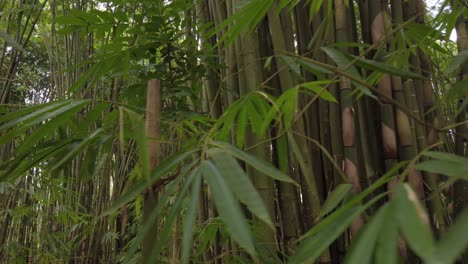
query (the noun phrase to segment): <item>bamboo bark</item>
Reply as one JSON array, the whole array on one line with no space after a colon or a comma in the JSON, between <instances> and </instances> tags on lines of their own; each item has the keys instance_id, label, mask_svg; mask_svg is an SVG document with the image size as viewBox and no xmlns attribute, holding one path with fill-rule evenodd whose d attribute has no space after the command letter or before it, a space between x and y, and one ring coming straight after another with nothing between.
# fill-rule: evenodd
<instances>
[{"instance_id":1,"label":"bamboo bark","mask_svg":"<svg viewBox=\"0 0 468 264\"><path fill-rule=\"evenodd\" d=\"M148 149L147 147L150 167L150 171L154 171L160 162L161 154L161 147L159 139L161 135L160 127L161 125L161 93L162 89L160 80L153 79L148 81L146 116L146 134L148 138ZM152 247L158 236L158 221L155 221L152 226L149 232L145 234L142 244L143 263L150 263L152 251ZM143 208L143 224L147 223L147 220L152 211L156 207L158 192L151 186L146 190Z\"/></svg>"}]
</instances>

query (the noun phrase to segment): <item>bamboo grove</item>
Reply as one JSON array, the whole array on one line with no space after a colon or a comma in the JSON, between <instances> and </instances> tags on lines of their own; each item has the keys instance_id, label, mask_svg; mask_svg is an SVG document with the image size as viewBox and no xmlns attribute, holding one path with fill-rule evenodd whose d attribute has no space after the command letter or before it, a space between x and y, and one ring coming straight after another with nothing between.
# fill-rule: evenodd
<instances>
[{"instance_id":1,"label":"bamboo grove","mask_svg":"<svg viewBox=\"0 0 468 264\"><path fill-rule=\"evenodd\" d=\"M9 0L0 1L0 263L468 263L468 208L468 135L467 131L468 39L468 4L463 0L439 0L435 6L422 0L173 0L163 1Z\"/></svg>"}]
</instances>

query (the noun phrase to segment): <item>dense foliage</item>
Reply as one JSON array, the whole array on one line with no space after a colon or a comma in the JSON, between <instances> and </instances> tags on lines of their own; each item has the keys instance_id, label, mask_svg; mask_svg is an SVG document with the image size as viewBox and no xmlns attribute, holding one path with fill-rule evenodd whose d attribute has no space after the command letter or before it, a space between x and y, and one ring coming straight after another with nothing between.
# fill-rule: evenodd
<instances>
[{"instance_id":1,"label":"dense foliage","mask_svg":"<svg viewBox=\"0 0 468 264\"><path fill-rule=\"evenodd\" d=\"M422 263L468 263L468 126L467 117L468 73L468 4L463 0L441 0L436 3L413 0L229 0L105 1L9 0L0 3L0 263Z\"/></svg>"}]
</instances>

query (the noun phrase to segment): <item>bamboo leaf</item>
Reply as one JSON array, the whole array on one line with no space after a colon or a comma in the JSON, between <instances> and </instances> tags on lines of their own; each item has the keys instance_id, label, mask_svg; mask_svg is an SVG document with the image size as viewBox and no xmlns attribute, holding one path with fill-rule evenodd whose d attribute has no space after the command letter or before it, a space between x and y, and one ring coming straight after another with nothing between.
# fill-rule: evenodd
<instances>
[{"instance_id":1,"label":"bamboo leaf","mask_svg":"<svg viewBox=\"0 0 468 264\"><path fill-rule=\"evenodd\" d=\"M300 70L297 64L301 65L304 69L320 77L324 78L324 74L332 74L334 73L330 70L322 66L317 64L314 60L308 58L296 57L286 56L281 56L281 58L287 62L290 68L293 67L297 68L296 72L297 71L300 75Z\"/></svg>"},{"instance_id":2,"label":"bamboo leaf","mask_svg":"<svg viewBox=\"0 0 468 264\"><path fill-rule=\"evenodd\" d=\"M36 129L28 136L24 140L17 150L20 153L27 152L31 150L29 149L42 139L46 137L50 137L57 128L64 125L68 123L76 113L82 109L82 107L78 106L67 111L57 116L44 124L42 124Z\"/></svg>"},{"instance_id":3,"label":"bamboo leaf","mask_svg":"<svg viewBox=\"0 0 468 264\"><path fill-rule=\"evenodd\" d=\"M219 117L216 123L216 127L221 127L221 131L219 133L219 138L223 139L227 139L228 136L231 131L232 125L234 123L237 116L239 112L243 105L243 100L237 100L226 109L220 118Z\"/></svg>"},{"instance_id":4,"label":"bamboo leaf","mask_svg":"<svg viewBox=\"0 0 468 264\"><path fill-rule=\"evenodd\" d=\"M379 72L390 74L407 78L418 79L426 79L425 77L419 74L409 71L397 68L392 66L388 63L384 63L373 60L365 59L367 58L360 58L356 56L352 56L352 58L356 60L356 65L363 67L363 68L373 70Z\"/></svg>"},{"instance_id":5,"label":"bamboo leaf","mask_svg":"<svg viewBox=\"0 0 468 264\"><path fill-rule=\"evenodd\" d=\"M70 112L75 113L91 101L88 100L72 101L65 105L60 103L58 108L56 104L49 105L34 112L10 121L5 124L1 127L8 128L18 125L18 126L12 129L0 137L0 144L3 144L20 135L27 129L36 124L53 119L57 118L62 119L64 114L66 117ZM35 132L31 135L31 140L37 140L36 136L40 138L40 137L47 136L46 132L50 126L46 126L46 127ZM26 146L24 148L20 148L23 150Z\"/></svg>"},{"instance_id":6,"label":"bamboo leaf","mask_svg":"<svg viewBox=\"0 0 468 264\"><path fill-rule=\"evenodd\" d=\"M434 255L429 258L427 262L429 264L436 264L455 263L457 257L465 253L468 248L468 210L464 209L459 215L456 219L455 223L443 234L441 239L438 244Z\"/></svg>"},{"instance_id":7,"label":"bamboo leaf","mask_svg":"<svg viewBox=\"0 0 468 264\"><path fill-rule=\"evenodd\" d=\"M90 129L91 125L97 121L109 107L111 103L105 102L100 102L92 109L88 112L86 114L83 120L79 123L79 127L77 132L78 134L85 133L89 129Z\"/></svg>"},{"instance_id":8,"label":"bamboo leaf","mask_svg":"<svg viewBox=\"0 0 468 264\"><path fill-rule=\"evenodd\" d=\"M373 252L380 230L383 229L387 218L389 209L390 209L389 204L387 204L380 208L377 212L373 218L361 229L356 239L354 239L348 252L345 258L344 263L349 264L362 264L371 263Z\"/></svg>"},{"instance_id":9,"label":"bamboo leaf","mask_svg":"<svg viewBox=\"0 0 468 264\"><path fill-rule=\"evenodd\" d=\"M13 162L8 162L9 168L4 172L0 166L0 181L12 180L17 178L28 172L32 168L44 160L49 158L62 151L70 144L71 140L63 140L56 142L47 142L41 146L38 147L39 150L32 155L31 154L31 159L24 159L18 160L17 159L18 163L10 164Z\"/></svg>"},{"instance_id":10,"label":"bamboo leaf","mask_svg":"<svg viewBox=\"0 0 468 264\"><path fill-rule=\"evenodd\" d=\"M351 76L357 80L363 81L362 80L362 78L359 72L349 59L342 53L339 51L330 47L322 47L321 49L337 64L340 69L344 71L350 76ZM368 88L361 84L352 80L353 83L356 87L359 90L363 93L369 96L373 97L372 93Z\"/></svg>"},{"instance_id":11,"label":"bamboo leaf","mask_svg":"<svg viewBox=\"0 0 468 264\"><path fill-rule=\"evenodd\" d=\"M264 97L258 93L253 93L249 102L248 106L246 109L247 113L249 113L248 117L249 117L252 130L259 138L264 138L265 134L267 131L263 129L263 123L267 116L271 107L266 103Z\"/></svg>"},{"instance_id":12,"label":"bamboo leaf","mask_svg":"<svg viewBox=\"0 0 468 264\"><path fill-rule=\"evenodd\" d=\"M396 196L395 200L397 209L397 216L400 229L408 244L415 253L424 260L430 260L430 258L434 252L435 248L435 244L433 235L429 226L430 223L427 214L423 208L414 192L408 184L399 184L396 188Z\"/></svg>"},{"instance_id":13,"label":"bamboo leaf","mask_svg":"<svg viewBox=\"0 0 468 264\"><path fill-rule=\"evenodd\" d=\"M442 152L430 151L428 151L424 153L424 156L426 156L437 159L441 160L454 162L462 164L468 164L468 158L450 153Z\"/></svg>"},{"instance_id":14,"label":"bamboo leaf","mask_svg":"<svg viewBox=\"0 0 468 264\"><path fill-rule=\"evenodd\" d=\"M289 153L287 140L287 136L285 135L281 135L276 141L276 149L278 160L278 166L281 171L286 173L288 171L289 167Z\"/></svg>"},{"instance_id":15,"label":"bamboo leaf","mask_svg":"<svg viewBox=\"0 0 468 264\"><path fill-rule=\"evenodd\" d=\"M132 201L134 198L136 196L143 192L147 187L154 183L162 177L166 175L171 172L187 158L198 151L198 149L193 149L191 150L183 150L175 154L168 159L160 163L155 171L151 175L150 181L143 181L136 184L128 191L119 197L113 204L113 205L104 212L101 217L108 215L119 209L124 205ZM179 176L183 175L182 172Z\"/></svg>"},{"instance_id":16,"label":"bamboo leaf","mask_svg":"<svg viewBox=\"0 0 468 264\"><path fill-rule=\"evenodd\" d=\"M149 263L157 263L161 254L161 252L166 245L167 240L169 240L171 232L175 223L177 217L182 209L183 201L185 200L189 190L192 185L192 181L201 179L201 174L197 168L194 172L183 185L180 191L176 195L175 201L171 205L169 211L164 217L164 223L158 233L158 238L155 244L155 249L150 253L152 254ZM150 226L154 225L154 221L146 221L146 224Z\"/></svg>"},{"instance_id":17,"label":"bamboo leaf","mask_svg":"<svg viewBox=\"0 0 468 264\"><path fill-rule=\"evenodd\" d=\"M468 50L466 50L459 52L457 55L453 56L451 61L447 68L447 73L451 74L460 69L461 65L463 65L468 59Z\"/></svg>"},{"instance_id":18,"label":"bamboo leaf","mask_svg":"<svg viewBox=\"0 0 468 264\"><path fill-rule=\"evenodd\" d=\"M230 18L229 18L224 21L220 28L224 27L234 22L229 29L223 36L219 41L219 43L226 41L231 44L242 32L246 31L250 31L254 29L260 22L267 13L271 7L275 0L250 0L246 5L242 6L237 6L236 9L241 9Z\"/></svg>"},{"instance_id":19,"label":"bamboo leaf","mask_svg":"<svg viewBox=\"0 0 468 264\"><path fill-rule=\"evenodd\" d=\"M288 142L290 147L290 149L294 155L294 157L297 161L299 169L300 169L304 172L308 170L307 163L305 156L303 152L303 149L298 145L294 136L290 131L287 131ZM311 181L307 178L304 180L308 182L306 183L311 186L315 185L315 182ZM313 195L318 202L319 200L317 196L319 195L315 192L311 192L310 195Z\"/></svg>"},{"instance_id":20,"label":"bamboo leaf","mask_svg":"<svg viewBox=\"0 0 468 264\"><path fill-rule=\"evenodd\" d=\"M152 223L156 222L157 217L163 213L163 210L169 201L172 196L178 191L178 187L182 181L184 177L178 177L175 181L168 185L164 192L158 199L156 207L151 211L146 220L145 224L143 224L137 235L134 239L132 244L130 244L125 256L123 263L129 263L129 261L134 255L140 246L143 239L145 235L150 231L152 227ZM191 175L194 175L198 170L194 170ZM189 180L193 178L194 177L189 177ZM155 261L151 263L156 263Z\"/></svg>"},{"instance_id":21,"label":"bamboo leaf","mask_svg":"<svg viewBox=\"0 0 468 264\"><path fill-rule=\"evenodd\" d=\"M326 215L336 208L343 200L349 193L350 189L351 191L352 185L350 184L339 184L328 197L326 201L325 201L323 205L319 216L322 217Z\"/></svg>"},{"instance_id":22,"label":"bamboo leaf","mask_svg":"<svg viewBox=\"0 0 468 264\"><path fill-rule=\"evenodd\" d=\"M468 181L468 163L463 164L458 162L445 160L428 160L420 163L416 166L416 169L444 175L457 178L462 178Z\"/></svg>"},{"instance_id":23,"label":"bamboo leaf","mask_svg":"<svg viewBox=\"0 0 468 264\"><path fill-rule=\"evenodd\" d=\"M222 149L233 156L245 162L250 165L254 168L268 176L276 180L288 182L293 183L297 185L297 183L289 177L279 170L271 165L271 164L264 161L256 158L256 157L245 152L227 143L216 141L211 143L211 145Z\"/></svg>"},{"instance_id":24,"label":"bamboo leaf","mask_svg":"<svg viewBox=\"0 0 468 264\"><path fill-rule=\"evenodd\" d=\"M398 226L398 222L395 215L395 203L390 201L389 207L385 215L386 221L384 226L380 229L379 236L377 241L375 257L375 263L384 264L395 264L399 263L398 246L399 241Z\"/></svg>"},{"instance_id":25,"label":"bamboo leaf","mask_svg":"<svg viewBox=\"0 0 468 264\"><path fill-rule=\"evenodd\" d=\"M447 100L452 100L459 99L464 97L464 95L468 93L468 79L466 78L465 78L461 80L454 85L453 85L451 89L449 89L447 96Z\"/></svg>"},{"instance_id":26,"label":"bamboo leaf","mask_svg":"<svg viewBox=\"0 0 468 264\"><path fill-rule=\"evenodd\" d=\"M313 92L319 96L320 98L331 102L338 103L338 101L336 99L326 88L319 85L319 84L323 82L319 82L319 83L315 81L313 82L303 83L298 86L300 86L305 88Z\"/></svg>"},{"instance_id":27,"label":"bamboo leaf","mask_svg":"<svg viewBox=\"0 0 468 264\"><path fill-rule=\"evenodd\" d=\"M298 76L301 76L301 70L297 63L296 62L296 58L288 56L280 56L279 59L283 60L288 66L293 73ZM312 67L313 69L313 66Z\"/></svg>"},{"instance_id":28,"label":"bamboo leaf","mask_svg":"<svg viewBox=\"0 0 468 264\"><path fill-rule=\"evenodd\" d=\"M241 202L246 205L250 212L268 225L272 230L276 230L267 209L261 197L258 193L251 181L239 164L232 156L219 149L210 149L209 154L218 169L222 174L227 184L232 190L236 197Z\"/></svg>"},{"instance_id":29,"label":"bamboo leaf","mask_svg":"<svg viewBox=\"0 0 468 264\"><path fill-rule=\"evenodd\" d=\"M311 20L316 14L317 14L320 9L321 5L322 7L323 0L314 0L310 5L309 16Z\"/></svg>"},{"instance_id":30,"label":"bamboo leaf","mask_svg":"<svg viewBox=\"0 0 468 264\"><path fill-rule=\"evenodd\" d=\"M93 82L93 80L97 80L99 78L95 78L101 75L105 63L103 62L97 62L99 63L92 64L89 69L88 71L81 75L80 76L76 82L68 88L67 93L72 94L76 92L84 86L87 81L89 81L89 85L87 86L88 88L92 86Z\"/></svg>"},{"instance_id":31,"label":"bamboo leaf","mask_svg":"<svg viewBox=\"0 0 468 264\"><path fill-rule=\"evenodd\" d=\"M96 156L93 157L96 159L96 162L91 175L91 179L93 179L97 177L101 171L101 170L105 165L110 155L113 143L113 138L109 135L103 135L96 141L98 141L97 145L100 145L100 150Z\"/></svg>"},{"instance_id":32,"label":"bamboo leaf","mask_svg":"<svg viewBox=\"0 0 468 264\"><path fill-rule=\"evenodd\" d=\"M236 136L236 142L238 147L242 147L244 143L245 134L247 129L248 124L247 123L247 114L246 109L247 108L243 107L241 109L240 107L237 117Z\"/></svg>"},{"instance_id":33,"label":"bamboo leaf","mask_svg":"<svg viewBox=\"0 0 468 264\"><path fill-rule=\"evenodd\" d=\"M25 126L29 126L48 120L56 117L57 116L67 112L68 111L73 110L77 110L74 108L82 108L91 102L91 100L74 100L63 106L59 107L59 108L52 111L53 112L48 112L43 115L38 117L31 120L27 120L27 123L25 123Z\"/></svg>"},{"instance_id":34,"label":"bamboo leaf","mask_svg":"<svg viewBox=\"0 0 468 264\"><path fill-rule=\"evenodd\" d=\"M38 106L39 107L34 107L34 111L32 112L17 118L9 121L5 123L0 126L0 130L8 129L25 121L35 118L55 109L72 102L71 100L67 101L58 101L50 104ZM8 119L10 115L15 116L17 115L14 111L13 113L5 115L2 119ZM5 121L3 120L0 119L0 121Z\"/></svg>"},{"instance_id":35,"label":"bamboo leaf","mask_svg":"<svg viewBox=\"0 0 468 264\"><path fill-rule=\"evenodd\" d=\"M296 251L290 258L288 262L290 264L314 263L320 257L324 250L328 248L337 238L340 235L350 226L353 220L365 210L363 206L358 206L349 208L338 216L333 220L325 225L317 226L315 234L304 239L301 243Z\"/></svg>"},{"instance_id":36,"label":"bamboo leaf","mask_svg":"<svg viewBox=\"0 0 468 264\"><path fill-rule=\"evenodd\" d=\"M52 167L52 171L56 170L62 166L65 163L71 159L76 155L99 135L104 130L100 129L99 129L95 131L90 135L78 143L77 143L71 147L66 155L57 163Z\"/></svg>"},{"instance_id":37,"label":"bamboo leaf","mask_svg":"<svg viewBox=\"0 0 468 264\"><path fill-rule=\"evenodd\" d=\"M79 18L89 23L90 24L95 24L100 23L102 22L100 18L94 13L92 12L88 12L77 9L73 9L69 12L72 17L74 17Z\"/></svg>"},{"instance_id":38,"label":"bamboo leaf","mask_svg":"<svg viewBox=\"0 0 468 264\"><path fill-rule=\"evenodd\" d=\"M197 170L193 177L195 178L192 187L189 207L187 212L185 216L183 227L183 233L181 251L181 263L185 264L189 263L190 259L191 252L193 248L192 241L193 243L193 227L195 223L197 210L199 202L202 182L201 172Z\"/></svg>"},{"instance_id":39,"label":"bamboo leaf","mask_svg":"<svg viewBox=\"0 0 468 264\"><path fill-rule=\"evenodd\" d=\"M284 127L285 129L289 129L293 124L295 113L298 97L298 89L296 88L291 88L293 89L289 89L285 92L276 100L276 104L279 106L280 110L283 120Z\"/></svg>"},{"instance_id":40,"label":"bamboo leaf","mask_svg":"<svg viewBox=\"0 0 468 264\"><path fill-rule=\"evenodd\" d=\"M72 16L60 16L55 18L55 22L58 24L70 25L85 26L88 24L84 19L78 17Z\"/></svg>"},{"instance_id":41,"label":"bamboo leaf","mask_svg":"<svg viewBox=\"0 0 468 264\"><path fill-rule=\"evenodd\" d=\"M146 128L144 120L142 116L130 110L125 109L129 118L135 140L137 144L139 157L138 161L140 162L144 178L149 180L149 176L151 172L150 163L147 146L148 146L147 141Z\"/></svg>"},{"instance_id":42,"label":"bamboo leaf","mask_svg":"<svg viewBox=\"0 0 468 264\"><path fill-rule=\"evenodd\" d=\"M2 30L0 30L0 37L3 38L6 42L7 43L13 47L14 47L20 50L24 51L24 49L22 45L14 40L8 33Z\"/></svg>"},{"instance_id":43,"label":"bamboo leaf","mask_svg":"<svg viewBox=\"0 0 468 264\"><path fill-rule=\"evenodd\" d=\"M226 225L229 232L234 241L235 241L251 255L255 257L257 254L255 248L254 241L248 225L238 203L237 203L231 190L219 171L211 161L204 161L201 166L203 174L208 184L213 195L213 200L221 218Z\"/></svg>"},{"instance_id":44,"label":"bamboo leaf","mask_svg":"<svg viewBox=\"0 0 468 264\"><path fill-rule=\"evenodd\" d=\"M304 248L297 251L293 256L294 262L287 262L290 263L311 263L320 256L321 252L339 236L352 222L356 217L364 212L371 206L382 199L386 197L386 193L378 195L363 205L358 205L362 200L374 190L389 180L390 178L384 175L384 176L371 186L364 192L351 199L338 210L322 220L311 229L304 234L301 238L301 240L305 240L311 237L317 237L313 242L315 243L308 243ZM324 245L320 244L319 240L323 240ZM314 252L309 257L308 251ZM400 168L396 166L391 170ZM323 233L317 238L318 234L322 232ZM319 247L317 252L315 249ZM301 256L295 256L299 254Z\"/></svg>"},{"instance_id":45,"label":"bamboo leaf","mask_svg":"<svg viewBox=\"0 0 468 264\"><path fill-rule=\"evenodd\" d=\"M264 67L265 69L270 70L272 62L273 56L271 56L267 58L265 62Z\"/></svg>"},{"instance_id":46,"label":"bamboo leaf","mask_svg":"<svg viewBox=\"0 0 468 264\"><path fill-rule=\"evenodd\" d=\"M64 101L52 101L52 102L30 106L24 108L19 110L16 110L12 112L2 113L2 115L0 115L0 124L2 124L6 122L16 118L39 110L45 107L52 105L54 105Z\"/></svg>"}]
</instances>

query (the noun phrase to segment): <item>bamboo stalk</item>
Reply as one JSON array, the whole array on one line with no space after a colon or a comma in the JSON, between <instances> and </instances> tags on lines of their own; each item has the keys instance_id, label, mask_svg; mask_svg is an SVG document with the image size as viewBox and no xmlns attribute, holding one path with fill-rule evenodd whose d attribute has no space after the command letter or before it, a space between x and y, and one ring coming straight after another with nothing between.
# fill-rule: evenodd
<instances>
[{"instance_id":1,"label":"bamboo stalk","mask_svg":"<svg viewBox=\"0 0 468 264\"><path fill-rule=\"evenodd\" d=\"M148 142L148 149L147 149L149 158L150 170L152 171L157 168L161 158L161 146L158 140L161 136L160 126L161 127L161 81L153 79L148 81L146 117L146 134L149 139ZM151 258L152 251L152 247L158 235L158 221L154 221L149 232L145 234L144 238L142 242L143 263L148 263ZM143 223L146 223L149 216L157 203L157 190L153 189L153 185L146 190L143 208Z\"/></svg>"}]
</instances>

